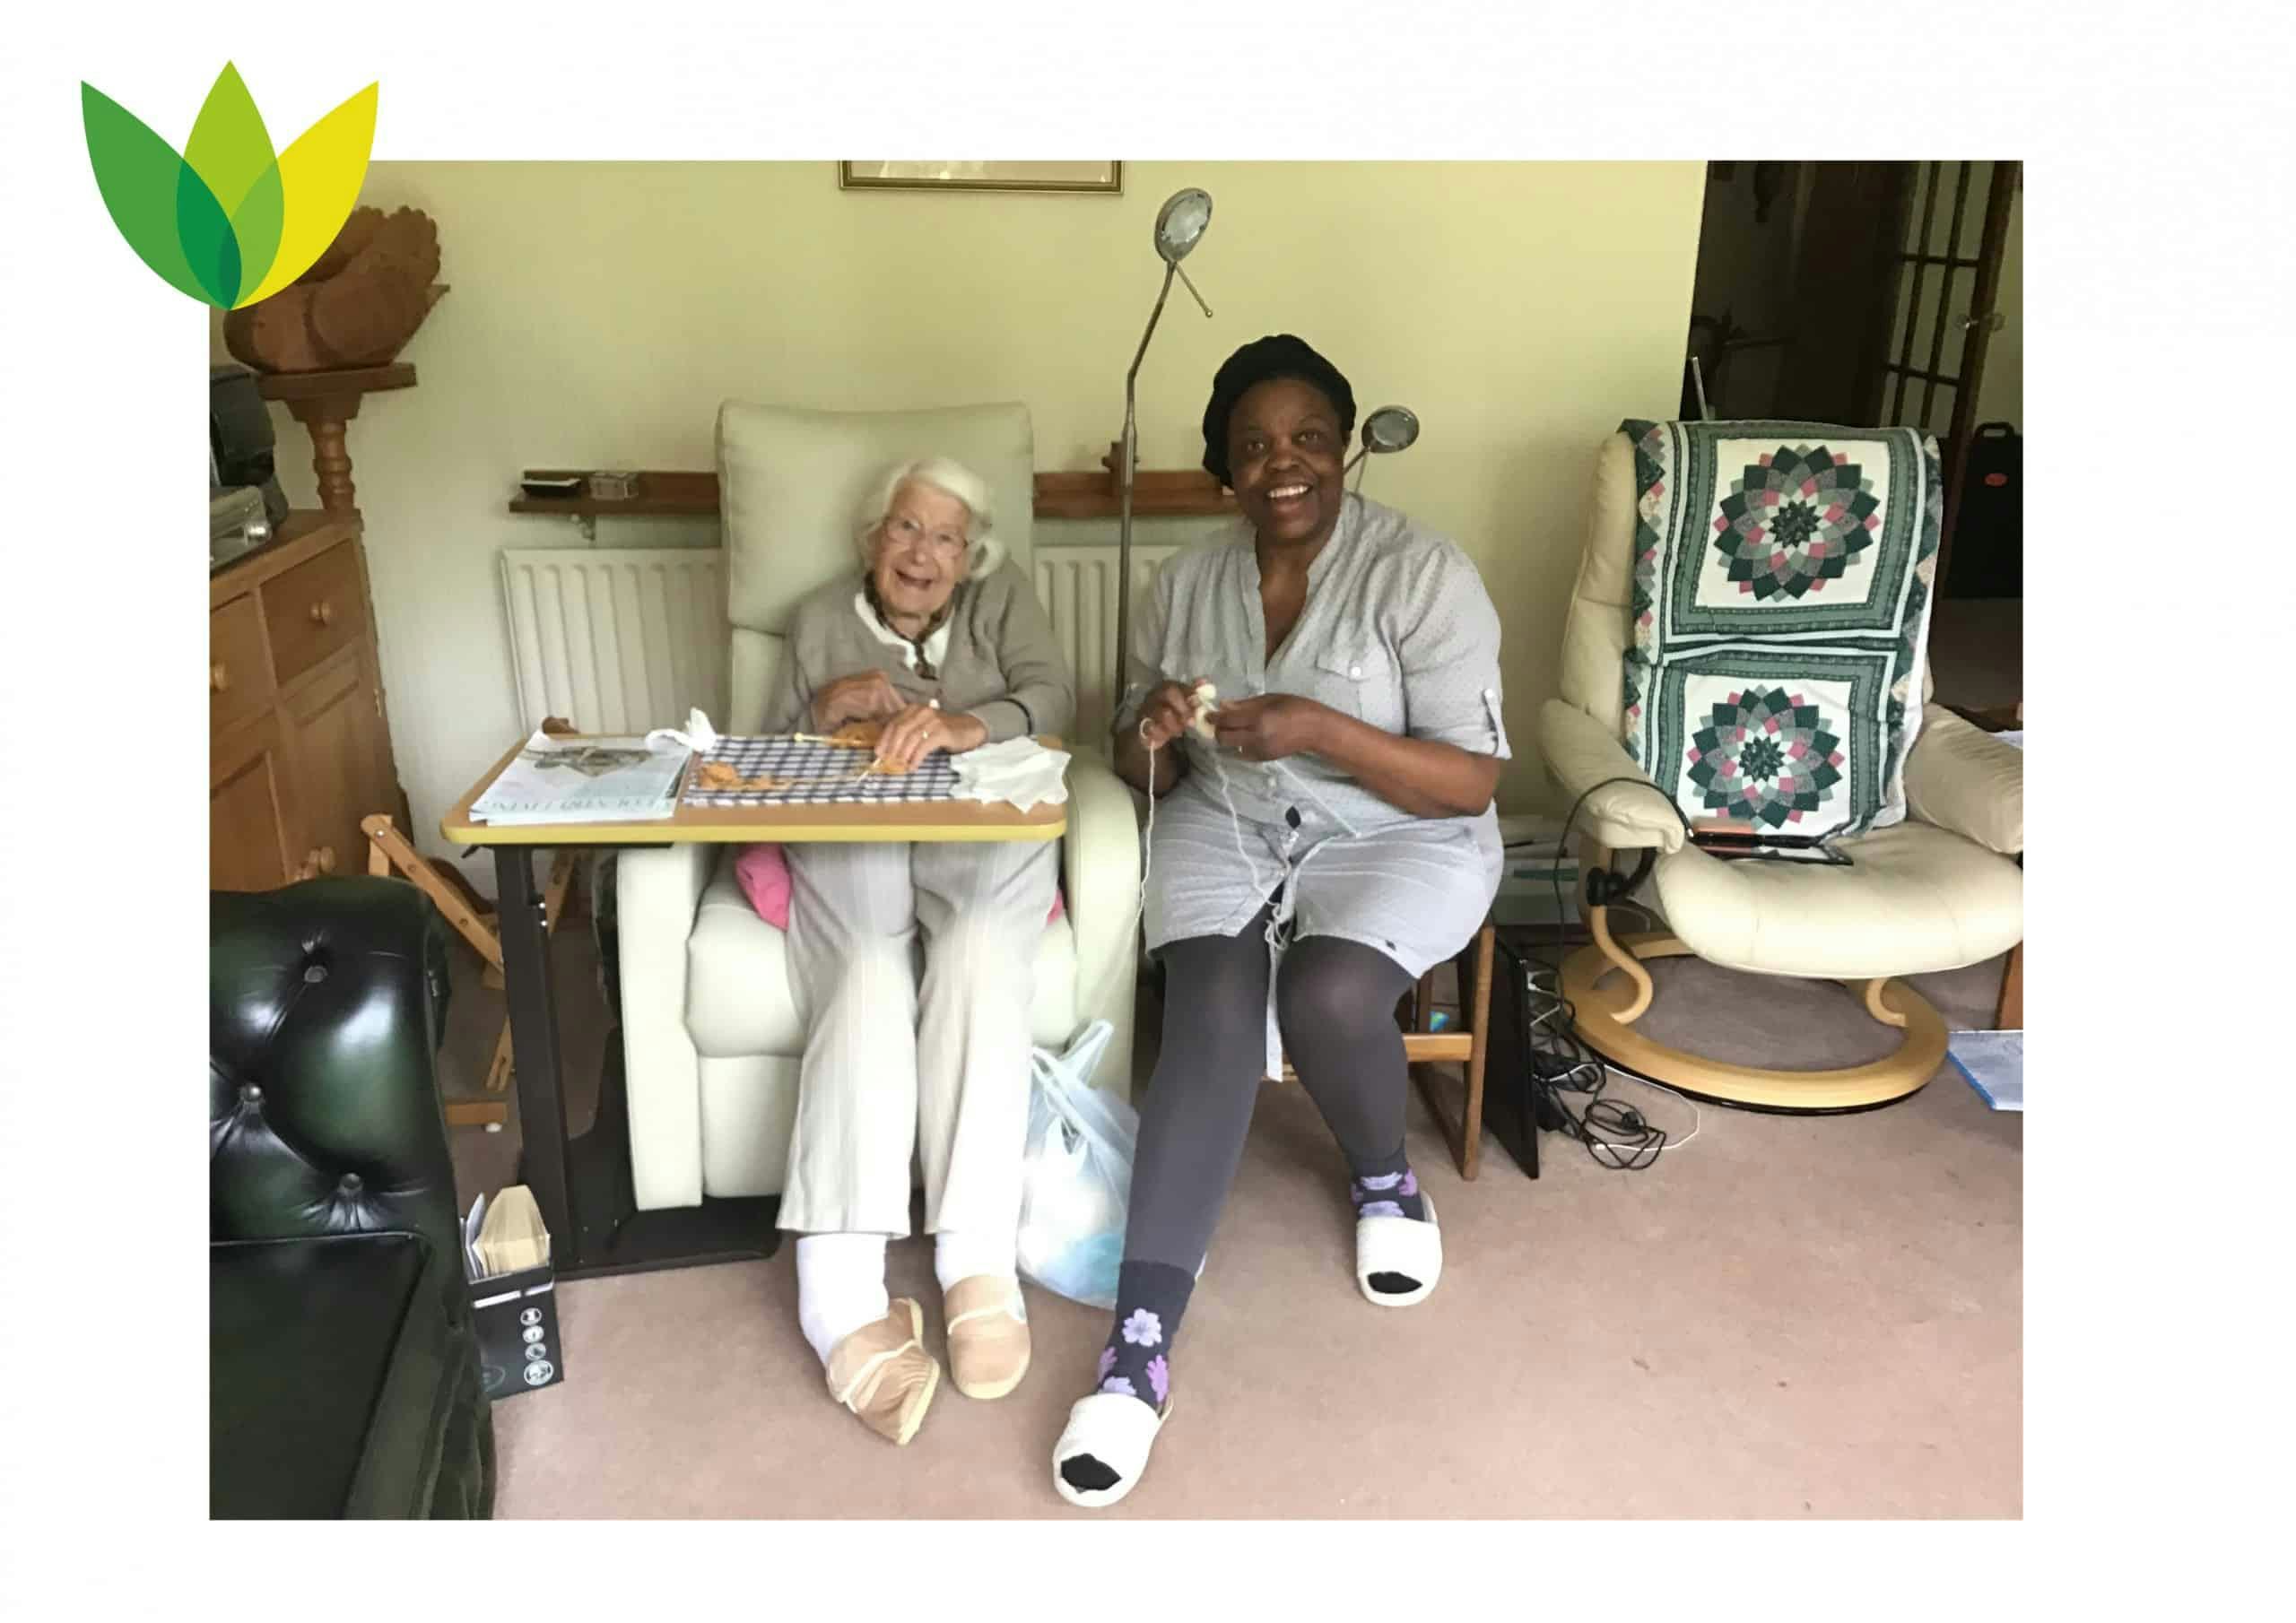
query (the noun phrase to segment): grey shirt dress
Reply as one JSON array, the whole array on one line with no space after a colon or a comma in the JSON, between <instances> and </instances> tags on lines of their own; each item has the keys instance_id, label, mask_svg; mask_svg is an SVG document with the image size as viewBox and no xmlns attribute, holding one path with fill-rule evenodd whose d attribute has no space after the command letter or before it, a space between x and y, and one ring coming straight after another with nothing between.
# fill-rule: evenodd
<instances>
[{"instance_id":1,"label":"grey shirt dress","mask_svg":"<svg viewBox=\"0 0 2296 1623\"><path fill-rule=\"evenodd\" d=\"M1209 679L1223 701L1274 692L1307 696L1386 731L1509 759L1502 714L1499 618L1473 563L1456 543L1378 503L1351 494L1330 541L1310 566L1305 606L1283 645L1267 660L1258 563L1248 524L1167 561L1137 612L1119 727L1134 727L1147 691L1165 680ZM1273 899L1268 945L1275 959L1294 937L1332 935L1382 950L1415 977L1459 951L1486 916L1504 860L1493 807L1467 817L1422 818L1398 809L1313 754L1259 763L1184 733L1189 772L1154 808L1144 920L1149 949L1197 935L1233 936ZM1266 1073L1282 1074L1272 973Z\"/></svg>"}]
</instances>

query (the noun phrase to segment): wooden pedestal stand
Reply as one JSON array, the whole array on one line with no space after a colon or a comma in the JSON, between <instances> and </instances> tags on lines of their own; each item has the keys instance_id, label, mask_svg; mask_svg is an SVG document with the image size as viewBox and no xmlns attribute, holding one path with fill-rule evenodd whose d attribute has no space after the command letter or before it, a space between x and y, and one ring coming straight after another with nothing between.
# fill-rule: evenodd
<instances>
[{"instance_id":1,"label":"wooden pedestal stand","mask_svg":"<svg viewBox=\"0 0 2296 1623\"><path fill-rule=\"evenodd\" d=\"M365 394L415 386L416 370L411 363L396 362L379 367L307 373L259 374L258 391L264 398L285 403L291 415L309 430L314 447L313 465L317 477L321 508L329 515L355 516L357 512L346 435L347 423L357 416Z\"/></svg>"}]
</instances>

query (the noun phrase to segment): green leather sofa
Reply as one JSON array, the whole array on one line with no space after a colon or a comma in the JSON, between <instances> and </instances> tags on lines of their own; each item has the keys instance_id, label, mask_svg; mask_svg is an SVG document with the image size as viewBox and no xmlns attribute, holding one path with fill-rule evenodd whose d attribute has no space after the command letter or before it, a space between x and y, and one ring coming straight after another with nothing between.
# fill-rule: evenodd
<instances>
[{"instance_id":1,"label":"green leather sofa","mask_svg":"<svg viewBox=\"0 0 2296 1623\"><path fill-rule=\"evenodd\" d=\"M265 894L211 894L211 1516L217 1518L467 1518L491 1515L494 1484L493 1435L462 1268L454 1176L433 1071L447 998L447 940L435 907L413 887L392 880L318 879Z\"/></svg>"}]
</instances>

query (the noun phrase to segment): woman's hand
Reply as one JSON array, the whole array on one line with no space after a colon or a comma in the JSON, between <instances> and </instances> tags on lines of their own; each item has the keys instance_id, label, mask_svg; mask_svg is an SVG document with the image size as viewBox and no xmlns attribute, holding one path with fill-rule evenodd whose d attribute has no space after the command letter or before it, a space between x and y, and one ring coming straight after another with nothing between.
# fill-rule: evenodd
<instances>
[{"instance_id":1,"label":"woman's hand","mask_svg":"<svg viewBox=\"0 0 2296 1623\"><path fill-rule=\"evenodd\" d=\"M1167 681L1152 690L1143 703L1137 729L1144 743L1150 749L1161 750L1189 728L1195 715L1194 691L1201 679L1191 679L1185 682Z\"/></svg>"},{"instance_id":2,"label":"woman's hand","mask_svg":"<svg viewBox=\"0 0 2296 1623\"><path fill-rule=\"evenodd\" d=\"M1329 723L1338 713L1314 700L1291 694L1271 694L1223 703L1211 714L1217 742L1254 760L1272 760L1322 750Z\"/></svg>"},{"instance_id":3,"label":"woman's hand","mask_svg":"<svg viewBox=\"0 0 2296 1623\"><path fill-rule=\"evenodd\" d=\"M987 740L987 725L971 714L949 714L928 706L914 705L900 710L884 726L876 749L877 760L912 770L935 751L943 750L955 755L978 747Z\"/></svg>"},{"instance_id":4,"label":"woman's hand","mask_svg":"<svg viewBox=\"0 0 2296 1623\"><path fill-rule=\"evenodd\" d=\"M871 670L833 681L816 692L812 706L814 728L822 733L832 733L848 722L878 720L897 716L904 707L904 702L883 671Z\"/></svg>"}]
</instances>

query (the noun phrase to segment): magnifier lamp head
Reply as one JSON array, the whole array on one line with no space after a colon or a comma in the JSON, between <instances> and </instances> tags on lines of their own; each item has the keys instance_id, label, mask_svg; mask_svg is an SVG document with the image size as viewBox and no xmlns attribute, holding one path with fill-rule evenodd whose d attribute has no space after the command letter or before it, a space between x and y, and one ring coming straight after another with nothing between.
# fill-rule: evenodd
<instances>
[{"instance_id":1,"label":"magnifier lamp head","mask_svg":"<svg viewBox=\"0 0 2296 1623\"><path fill-rule=\"evenodd\" d=\"M1387 405L1376 409L1364 421L1361 430L1361 441L1364 451L1374 454L1387 454L1407 449L1414 443L1420 433L1420 422L1413 412L1402 405Z\"/></svg>"},{"instance_id":2,"label":"magnifier lamp head","mask_svg":"<svg viewBox=\"0 0 2296 1623\"><path fill-rule=\"evenodd\" d=\"M1154 242L1158 255L1168 263L1176 265L1195 247L1207 228L1213 205L1209 193L1193 187L1176 193L1166 201L1159 211L1154 228Z\"/></svg>"}]
</instances>

